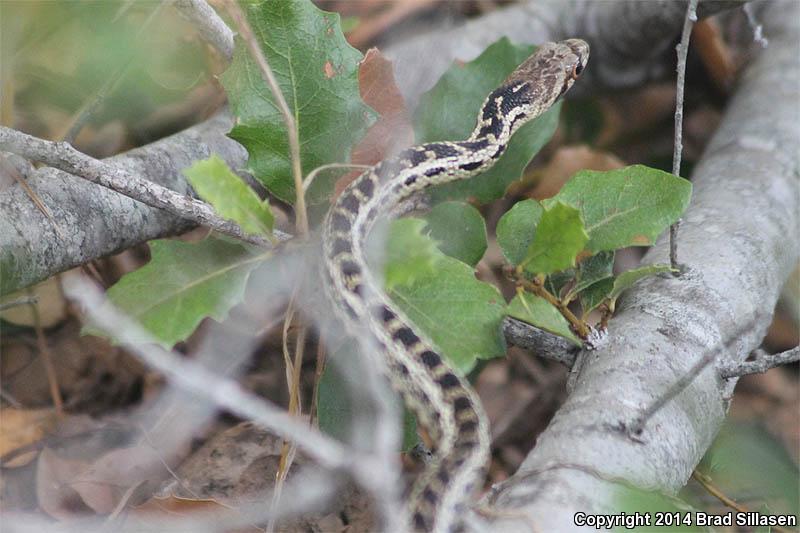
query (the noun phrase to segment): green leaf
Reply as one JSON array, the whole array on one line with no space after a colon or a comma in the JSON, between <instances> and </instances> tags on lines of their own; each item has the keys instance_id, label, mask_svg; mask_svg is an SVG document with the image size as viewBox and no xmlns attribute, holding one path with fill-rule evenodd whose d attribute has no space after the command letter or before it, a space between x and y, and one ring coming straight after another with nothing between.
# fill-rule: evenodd
<instances>
[{"instance_id":1,"label":"green leaf","mask_svg":"<svg viewBox=\"0 0 800 533\"><path fill-rule=\"evenodd\" d=\"M361 54L347 43L341 31L339 15L320 10L309 0L266 0L243 3L249 20L297 124L303 175L323 164L348 161L351 147L362 138L375 113L360 98L357 75ZM229 135L243 145L249 153L249 169L275 196L291 204L295 197L286 127L270 91L241 39L237 37L234 58L230 68L220 77L237 122ZM332 189L334 176L315 180L308 197L311 204L325 200Z\"/></svg>"},{"instance_id":2,"label":"green leaf","mask_svg":"<svg viewBox=\"0 0 800 533\"><path fill-rule=\"evenodd\" d=\"M435 242L422 233L427 223L423 220L412 218L406 218L392 221L388 230L385 261L384 266L384 284L386 289L390 290L398 286L411 284L417 279L433 274L437 263L441 258L441 254L437 249ZM381 232L373 232L374 235Z\"/></svg>"},{"instance_id":3,"label":"green leaf","mask_svg":"<svg viewBox=\"0 0 800 533\"><path fill-rule=\"evenodd\" d=\"M549 292L557 297L561 297L563 289L575 278L576 275L574 267L569 269L553 273L547 276L544 283L544 288Z\"/></svg>"},{"instance_id":4,"label":"green leaf","mask_svg":"<svg viewBox=\"0 0 800 533\"><path fill-rule=\"evenodd\" d=\"M267 202L262 202L258 196L248 185L232 172L225 162L216 154L207 159L196 162L190 167L182 171L198 195L213 206L215 210L221 217L238 223L248 234L269 234L272 230L274 218Z\"/></svg>"},{"instance_id":5,"label":"green leaf","mask_svg":"<svg viewBox=\"0 0 800 533\"><path fill-rule=\"evenodd\" d=\"M653 244L660 233L677 220L688 206L692 188L691 183L684 179L665 172L640 165L636 165L609 171L580 171L570 179L556 196L544 202L545 207L561 201L580 210L589 238L588 249L594 252L617 249L629 246L645 246Z\"/></svg>"},{"instance_id":6,"label":"green leaf","mask_svg":"<svg viewBox=\"0 0 800 533\"><path fill-rule=\"evenodd\" d=\"M560 202L555 202L545 209L538 224L534 238L526 253L525 258L522 263L528 272L548 274L569 268L574 266L577 254L582 251L588 239L579 210Z\"/></svg>"},{"instance_id":7,"label":"green leaf","mask_svg":"<svg viewBox=\"0 0 800 533\"><path fill-rule=\"evenodd\" d=\"M585 259L579 264L577 278L575 286L571 290L572 293L577 293L602 280L613 277L613 269L615 252L611 251L606 251L597 254Z\"/></svg>"},{"instance_id":8,"label":"green leaf","mask_svg":"<svg viewBox=\"0 0 800 533\"><path fill-rule=\"evenodd\" d=\"M483 256L487 248L486 229L484 220L479 211L469 204L458 202L444 202L434 207L425 217L431 237L437 241L440 250L447 255L472 266L476 265Z\"/></svg>"},{"instance_id":9,"label":"green leaf","mask_svg":"<svg viewBox=\"0 0 800 533\"><path fill-rule=\"evenodd\" d=\"M508 75L534 51L535 47L514 45L505 37L489 46L475 61L464 64L453 64L433 88L422 96L414 120L414 127L418 141L425 142L466 139L475 127L479 109L487 95L501 84ZM552 136L557 125L560 103L556 103L549 111L518 130L510 142L508 148L492 169L472 179L436 187L431 193L433 200L474 198L483 203L502 197L510 184L519 179L524 169L533 157Z\"/></svg>"},{"instance_id":10,"label":"green leaf","mask_svg":"<svg viewBox=\"0 0 800 533\"><path fill-rule=\"evenodd\" d=\"M505 302L496 287L475 279L472 267L438 252L441 256L434 271L418 278L410 285L395 287L389 294L395 303L421 331L425 333L448 358L457 367L465 374L473 368L477 359L488 359L505 353L505 342L501 329L501 323L505 313Z\"/></svg>"},{"instance_id":11,"label":"green leaf","mask_svg":"<svg viewBox=\"0 0 800 533\"><path fill-rule=\"evenodd\" d=\"M570 340L576 344L581 345L580 341L571 330L568 321L554 306L542 298L532 294L519 292L508 306L508 315Z\"/></svg>"},{"instance_id":12,"label":"green leaf","mask_svg":"<svg viewBox=\"0 0 800 533\"><path fill-rule=\"evenodd\" d=\"M645 277L656 274L673 271L670 265L662 264L655 264L626 271L617 276L608 297L611 301L613 311L613 305L622 292L634 285L638 281Z\"/></svg>"},{"instance_id":13,"label":"green leaf","mask_svg":"<svg viewBox=\"0 0 800 533\"><path fill-rule=\"evenodd\" d=\"M524 260L528 249L533 241L537 226L544 211L540 204L534 200L525 200L517 203L501 217L497 224L496 233L497 241L507 261L516 266Z\"/></svg>"},{"instance_id":14,"label":"green leaf","mask_svg":"<svg viewBox=\"0 0 800 533\"><path fill-rule=\"evenodd\" d=\"M579 297L583 314L585 315L600 305L609 295L613 288L614 282L614 278L607 278L589 286L579 293Z\"/></svg>"},{"instance_id":15,"label":"green leaf","mask_svg":"<svg viewBox=\"0 0 800 533\"><path fill-rule=\"evenodd\" d=\"M187 243L171 240L150 241L151 259L145 266L122 277L107 293L109 302L140 323L149 334L163 346L168 349L178 342L186 339L196 328L202 319L210 317L220 321L226 318L229 310L243 300L245 284L251 271L263 258L242 245L215 238L210 238L197 243Z\"/></svg>"}]
</instances>

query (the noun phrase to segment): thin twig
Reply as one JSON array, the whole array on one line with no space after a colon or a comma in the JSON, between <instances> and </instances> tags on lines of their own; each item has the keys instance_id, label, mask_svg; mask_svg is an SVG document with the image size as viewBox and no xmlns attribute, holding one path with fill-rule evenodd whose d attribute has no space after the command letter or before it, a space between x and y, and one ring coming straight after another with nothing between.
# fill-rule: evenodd
<instances>
[{"instance_id":1,"label":"thin twig","mask_svg":"<svg viewBox=\"0 0 800 533\"><path fill-rule=\"evenodd\" d=\"M174 4L175 10L196 27L200 36L217 50L228 63L233 58L234 42L233 32L205 0L177 0Z\"/></svg>"},{"instance_id":2,"label":"thin twig","mask_svg":"<svg viewBox=\"0 0 800 533\"><path fill-rule=\"evenodd\" d=\"M37 209L50 221L55 232L59 238L64 239L64 232L56 222L50 210L41 198L30 186L27 181L7 159L6 155L0 155L0 170L11 175L16 182L20 185Z\"/></svg>"},{"instance_id":3,"label":"thin twig","mask_svg":"<svg viewBox=\"0 0 800 533\"><path fill-rule=\"evenodd\" d=\"M7 392L0 385L0 399L1 399L7 402L13 407L18 408L22 408L24 407L21 402L18 401L14 396ZM0 458L0 465L4 464L6 461L3 460L3 458Z\"/></svg>"},{"instance_id":4,"label":"thin twig","mask_svg":"<svg viewBox=\"0 0 800 533\"><path fill-rule=\"evenodd\" d=\"M318 339L314 379L312 393L311 403L309 407L309 420L312 427L317 427L317 416L318 392L321 379L325 369L326 361L326 353L324 341L322 333L321 332Z\"/></svg>"},{"instance_id":5,"label":"thin twig","mask_svg":"<svg viewBox=\"0 0 800 533\"><path fill-rule=\"evenodd\" d=\"M748 24L753 32L753 41L759 44L762 48L766 48L770 44L767 38L763 36L763 26L758 21L753 11L753 4L745 3L743 6L743 10L746 16Z\"/></svg>"},{"instance_id":6,"label":"thin twig","mask_svg":"<svg viewBox=\"0 0 800 533\"><path fill-rule=\"evenodd\" d=\"M288 344L289 330L296 314L296 301L299 287L295 287L286 312L282 334L282 346L286 373L287 387L289 391L289 402L288 411L291 416L299 417L302 412L302 405L300 393L300 380L302 361L304 352L307 330L305 326L301 325L297 333L294 360L292 360ZM275 489L272 503L273 507L278 504L286 478L296 455L296 445L285 440L282 446L278 468L276 475ZM274 519L267 524L267 532L275 531L275 523Z\"/></svg>"},{"instance_id":7,"label":"thin twig","mask_svg":"<svg viewBox=\"0 0 800 533\"><path fill-rule=\"evenodd\" d=\"M53 363L53 357L46 340L37 303L29 303L29 307L32 314L39 352L46 374L55 411L59 417L63 415L63 402L58 381ZM31 301L35 302L36 298L32 293L31 289L28 289L28 297Z\"/></svg>"},{"instance_id":8,"label":"thin twig","mask_svg":"<svg viewBox=\"0 0 800 533\"><path fill-rule=\"evenodd\" d=\"M295 204L297 232L301 238L307 238L309 228L303 186L303 180L300 156L300 147L298 131L295 116L289 107L277 82L258 41L244 13L236 2L232 0L227 0L226 7L258 67L264 80L270 89L286 124L290 151L295 190Z\"/></svg>"},{"instance_id":9,"label":"thin twig","mask_svg":"<svg viewBox=\"0 0 800 533\"><path fill-rule=\"evenodd\" d=\"M647 422L670 401L683 391L687 386L691 384L702 371L716 359L717 350L710 350L700 359L665 391L641 412L627 428L630 435L637 436L641 435Z\"/></svg>"},{"instance_id":10,"label":"thin twig","mask_svg":"<svg viewBox=\"0 0 800 533\"><path fill-rule=\"evenodd\" d=\"M692 27L697 18L696 11L698 0L691 0L688 4L680 42L677 46L677 71L676 94L674 144L672 172L676 177L680 175L682 148L682 128L686 63ZM680 224L680 219L670 226L670 264L672 268L678 271L675 275L679 275L680 269L677 256L678 240L678 231Z\"/></svg>"},{"instance_id":11,"label":"thin twig","mask_svg":"<svg viewBox=\"0 0 800 533\"><path fill-rule=\"evenodd\" d=\"M0 311L5 311L5 310L24 305L35 304L38 302L38 297L34 295L30 295L7 302L0 303Z\"/></svg>"},{"instance_id":12,"label":"thin twig","mask_svg":"<svg viewBox=\"0 0 800 533\"><path fill-rule=\"evenodd\" d=\"M696 480L707 492L716 498L725 505L741 513L746 513L751 512L749 509L731 499L720 489L711 482L710 477L695 470L692 474L692 478ZM771 530L780 533L792 533L792 531L778 526L771 526Z\"/></svg>"},{"instance_id":13,"label":"thin twig","mask_svg":"<svg viewBox=\"0 0 800 533\"><path fill-rule=\"evenodd\" d=\"M503 331L505 338L509 343L534 353L534 355L561 363L569 369L573 366L580 348L571 341L511 317L506 317L503 323Z\"/></svg>"},{"instance_id":14,"label":"thin twig","mask_svg":"<svg viewBox=\"0 0 800 533\"><path fill-rule=\"evenodd\" d=\"M508 274L520 289L525 289L542 298L558 309L561 313L569 322L575 332L581 339L586 340L590 332L588 327L585 322L580 319L569 309L567 305L544 288L542 278L537 276L533 281L526 280L520 273L508 269Z\"/></svg>"},{"instance_id":15,"label":"thin twig","mask_svg":"<svg viewBox=\"0 0 800 533\"><path fill-rule=\"evenodd\" d=\"M367 165L353 164L331 163L329 164L321 165L310 172L303 181L303 191L307 192L318 174L324 170L333 169L363 170L367 170L372 167Z\"/></svg>"},{"instance_id":16,"label":"thin twig","mask_svg":"<svg viewBox=\"0 0 800 533\"><path fill-rule=\"evenodd\" d=\"M160 347L142 327L110 305L104 305L102 294L94 285L82 279L70 278L64 282L66 296L83 307L85 315L93 325L115 338L144 363L164 375L167 380L179 388L211 401L216 405L246 420L250 420L284 438L291 440L301 447L308 456L326 468L350 470L360 478L372 469L378 467L369 457L361 456L356 458L337 441L313 430L277 406L246 390L233 380L223 377L200 364ZM142 338L151 340L143 343Z\"/></svg>"},{"instance_id":17,"label":"thin twig","mask_svg":"<svg viewBox=\"0 0 800 533\"><path fill-rule=\"evenodd\" d=\"M632 422L621 425L628 434L634 438L640 436L649 420L669 402L690 385L701 373L705 368L715 360L720 352L727 351L740 335L754 327L755 320L751 320L731 335L729 341L724 343L721 341L705 351L697 362L691 367L665 391L643 410Z\"/></svg>"},{"instance_id":18,"label":"thin twig","mask_svg":"<svg viewBox=\"0 0 800 533\"><path fill-rule=\"evenodd\" d=\"M88 156L80 152L67 143L43 140L0 125L0 149L40 162L90 181L153 207L159 208L179 217L187 219L248 243L260 246L268 246L274 243L262 236L245 233L239 225L218 216L210 205L150 181L141 179L123 168ZM274 235L278 241L288 240L288 235L275 230Z\"/></svg>"},{"instance_id":19,"label":"thin twig","mask_svg":"<svg viewBox=\"0 0 800 533\"><path fill-rule=\"evenodd\" d=\"M729 363L718 366L718 372L721 378L726 379L743 376L748 374L763 373L770 369L775 367L800 361L800 347L796 347L789 350L775 354L767 354L761 350L754 351L755 361L746 361L735 363Z\"/></svg>"}]
</instances>

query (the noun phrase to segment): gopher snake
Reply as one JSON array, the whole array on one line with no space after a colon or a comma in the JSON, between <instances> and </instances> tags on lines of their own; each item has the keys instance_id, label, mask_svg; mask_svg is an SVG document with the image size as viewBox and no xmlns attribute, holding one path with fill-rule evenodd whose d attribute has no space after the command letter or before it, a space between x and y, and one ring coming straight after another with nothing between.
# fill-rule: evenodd
<instances>
[{"instance_id":1,"label":"gopher snake","mask_svg":"<svg viewBox=\"0 0 800 533\"><path fill-rule=\"evenodd\" d=\"M589 55L588 44L578 38L542 45L485 99L480 111L477 126L467 140L455 142L434 142L409 148L366 171L348 186L336 200L326 219L323 232L324 282L329 299L349 332L356 336L368 335L386 357L391 382L435 443L432 459L411 489L408 518L413 529L420 531L447 531L457 524L475 486L481 481L491 451L488 423L477 395L467 381L443 358L435 347L390 300L368 268L364 252L365 240L379 215L388 213L403 200L428 187L474 176L488 169L504 152L513 133L525 123L545 112L574 82L583 70Z\"/></svg>"}]
</instances>

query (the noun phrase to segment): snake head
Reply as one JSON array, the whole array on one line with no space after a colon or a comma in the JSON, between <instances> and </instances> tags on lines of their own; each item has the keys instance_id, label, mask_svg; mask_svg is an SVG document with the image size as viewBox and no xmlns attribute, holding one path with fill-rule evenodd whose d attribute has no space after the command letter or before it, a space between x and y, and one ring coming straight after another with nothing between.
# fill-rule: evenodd
<instances>
[{"instance_id":1,"label":"snake head","mask_svg":"<svg viewBox=\"0 0 800 533\"><path fill-rule=\"evenodd\" d=\"M530 102L535 102L537 106L546 109L551 105L572 86L582 73L588 61L590 49L588 43L580 39L568 39L563 41L544 43L507 78L505 85L524 83Z\"/></svg>"}]
</instances>

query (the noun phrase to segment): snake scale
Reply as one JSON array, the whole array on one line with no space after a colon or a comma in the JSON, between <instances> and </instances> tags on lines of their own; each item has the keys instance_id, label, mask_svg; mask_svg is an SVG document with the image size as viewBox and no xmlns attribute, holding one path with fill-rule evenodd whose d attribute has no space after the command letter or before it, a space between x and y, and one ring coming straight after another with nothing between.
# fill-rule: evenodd
<instances>
[{"instance_id":1,"label":"snake scale","mask_svg":"<svg viewBox=\"0 0 800 533\"><path fill-rule=\"evenodd\" d=\"M589 53L588 44L578 38L543 44L485 99L479 112L477 125L468 139L461 141L427 143L407 149L364 172L339 195L328 214L323 227L323 282L336 314L351 335L370 338L386 359L390 380L435 444L432 457L411 488L407 516L410 527L417 531L449 531L458 526L472 494L483 478L490 453L490 437L487 419L476 393L465 378L449 364L432 342L397 308L383 291L381 282L369 270L365 256L365 241L377 219L389 213L402 201L428 187L475 176L491 167L504 152L513 133L524 124L546 111L571 87L586 65Z\"/></svg>"}]
</instances>

